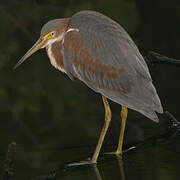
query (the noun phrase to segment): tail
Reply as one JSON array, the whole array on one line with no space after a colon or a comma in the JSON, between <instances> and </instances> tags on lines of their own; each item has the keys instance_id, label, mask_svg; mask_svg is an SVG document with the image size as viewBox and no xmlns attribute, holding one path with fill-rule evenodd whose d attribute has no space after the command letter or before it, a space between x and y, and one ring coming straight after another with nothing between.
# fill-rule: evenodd
<instances>
[{"instance_id":1,"label":"tail","mask_svg":"<svg viewBox=\"0 0 180 180\"><path fill-rule=\"evenodd\" d=\"M159 119L156 113L157 111L157 113L161 113L162 115L163 111L163 108L159 97L153 84L151 83L150 82L150 87L152 88L145 88L148 89L148 92L149 93L145 92L146 94L147 106L143 106L145 107L143 109L141 105L141 109L136 110L138 111L147 117L155 122L159 123ZM150 92L149 90L150 89Z\"/></svg>"}]
</instances>

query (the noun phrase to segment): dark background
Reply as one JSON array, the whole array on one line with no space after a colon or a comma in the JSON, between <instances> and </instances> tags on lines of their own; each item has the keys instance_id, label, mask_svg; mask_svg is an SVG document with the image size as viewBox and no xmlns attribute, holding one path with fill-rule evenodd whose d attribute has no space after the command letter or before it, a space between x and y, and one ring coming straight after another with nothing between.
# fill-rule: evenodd
<instances>
[{"instance_id":1,"label":"dark background","mask_svg":"<svg viewBox=\"0 0 180 180\"><path fill-rule=\"evenodd\" d=\"M45 50L41 50L31 57L22 65L17 70L13 70L13 67L38 38L42 25L51 19L69 17L81 10L96 10L110 17L119 23L125 28L137 45L144 56L151 50L180 60L180 0L174 0L169 1L163 0L152 0L148 1L142 0L49 0L14 0L10 1L2 0L0 2L0 152L5 152L8 144L14 140L17 144L19 154L39 149L43 150L54 149L54 150L66 148L90 146L95 147L104 121L104 109L100 95L92 91L81 82L77 81L72 81L66 76L51 66ZM153 81L162 102L164 109L172 113L177 119L180 118L180 85L179 80L180 72L179 68L166 65L156 65L148 64L150 69ZM168 121L164 115L159 115L160 123L156 124L137 112L129 110L124 147L127 147L134 143L138 142L166 130ZM120 112L121 106L111 102L113 117L109 130L105 139L105 145L112 145L117 143L121 119L120 118ZM41 167L40 159L43 155L40 153L35 153L30 159L34 166ZM72 160L65 156L63 160ZM93 149L86 154L93 152Z\"/></svg>"}]
</instances>

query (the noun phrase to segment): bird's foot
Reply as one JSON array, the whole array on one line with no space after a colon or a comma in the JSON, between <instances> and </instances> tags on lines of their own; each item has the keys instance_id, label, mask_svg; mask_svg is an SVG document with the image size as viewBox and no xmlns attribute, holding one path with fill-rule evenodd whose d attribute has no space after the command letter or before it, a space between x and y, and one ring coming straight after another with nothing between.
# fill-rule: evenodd
<instances>
[{"instance_id":1,"label":"bird's foot","mask_svg":"<svg viewBox=\"0 0 180 180\"><path fill-rule=\"evenodd\" d=\"M109 152L103 153L109 155L113 155L122 156L123 153L122 152L120 153L116 151L112 151L114 152Z\"/></svg>"},{"instance_id":2,"label":"bird's foot","mask_svg":"<svg viewBox=\"0 0 180 180\"><path fill-rule=\"evenodd\" d=\"M98 163L97 162L90 159L91 160L87 159L89 160L77 162L73 163L70 163L66 166L70 167L75 166L90 165Z\"/></svg>"},{"instance_id":3,"label":"bird's foot","mask_svg":"<svg viewBox=\"0 0 180 180\"><path fill-rule=\"evenodd\" d=\"M115 155L122 156L122 154L127 152L131 150L136 148L136 146L133 146L129 148L124 150L125 151L118 152L120 151L109 152L103 154Z\"/></svg>"}]
</instances>

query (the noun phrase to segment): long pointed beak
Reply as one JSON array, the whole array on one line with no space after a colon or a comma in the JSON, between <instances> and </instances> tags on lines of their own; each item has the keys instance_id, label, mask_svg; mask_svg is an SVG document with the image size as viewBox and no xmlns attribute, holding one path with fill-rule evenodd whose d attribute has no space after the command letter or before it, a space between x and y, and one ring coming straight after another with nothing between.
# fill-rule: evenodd
<instances>
[{"instance_id":1,"label":"long pointed beak","mask_svg":"<svg viewBox=\"0 0 180 180\"><path fill-rule=\"evenodd\" d=\"M19 66L29 57L34 53L44 46L46 41L46 39L44 38L39 38L37 42L33 45L31 49L27 51L27 52L18 62L14 67L15 70L18 66Z\"/></svg>"}]
</instances>

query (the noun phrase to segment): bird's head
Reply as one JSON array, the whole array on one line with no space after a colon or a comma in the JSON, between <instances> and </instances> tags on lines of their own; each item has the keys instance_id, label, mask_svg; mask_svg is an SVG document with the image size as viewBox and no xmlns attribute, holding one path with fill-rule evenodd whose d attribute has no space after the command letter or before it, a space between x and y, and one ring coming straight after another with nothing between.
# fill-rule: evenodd
<instances>
[{"instance_id":1,"label":"bird's head","mask_svg":"<svg viewBox=\"0 0 180 180\"><path fill-rule=\"evenodd\" d=\"M36 42L18 62L14 67L15 68L16 68L21 64L29 57L37 51L42 48L44 48L53 43L57 41L61 41L63 38L64 34L66 31L69 23L69 19L67 18L65 19L58 19L52 20L47 23L43 26L41 30L40 37Z\"/></svg>"}]
</instances>

